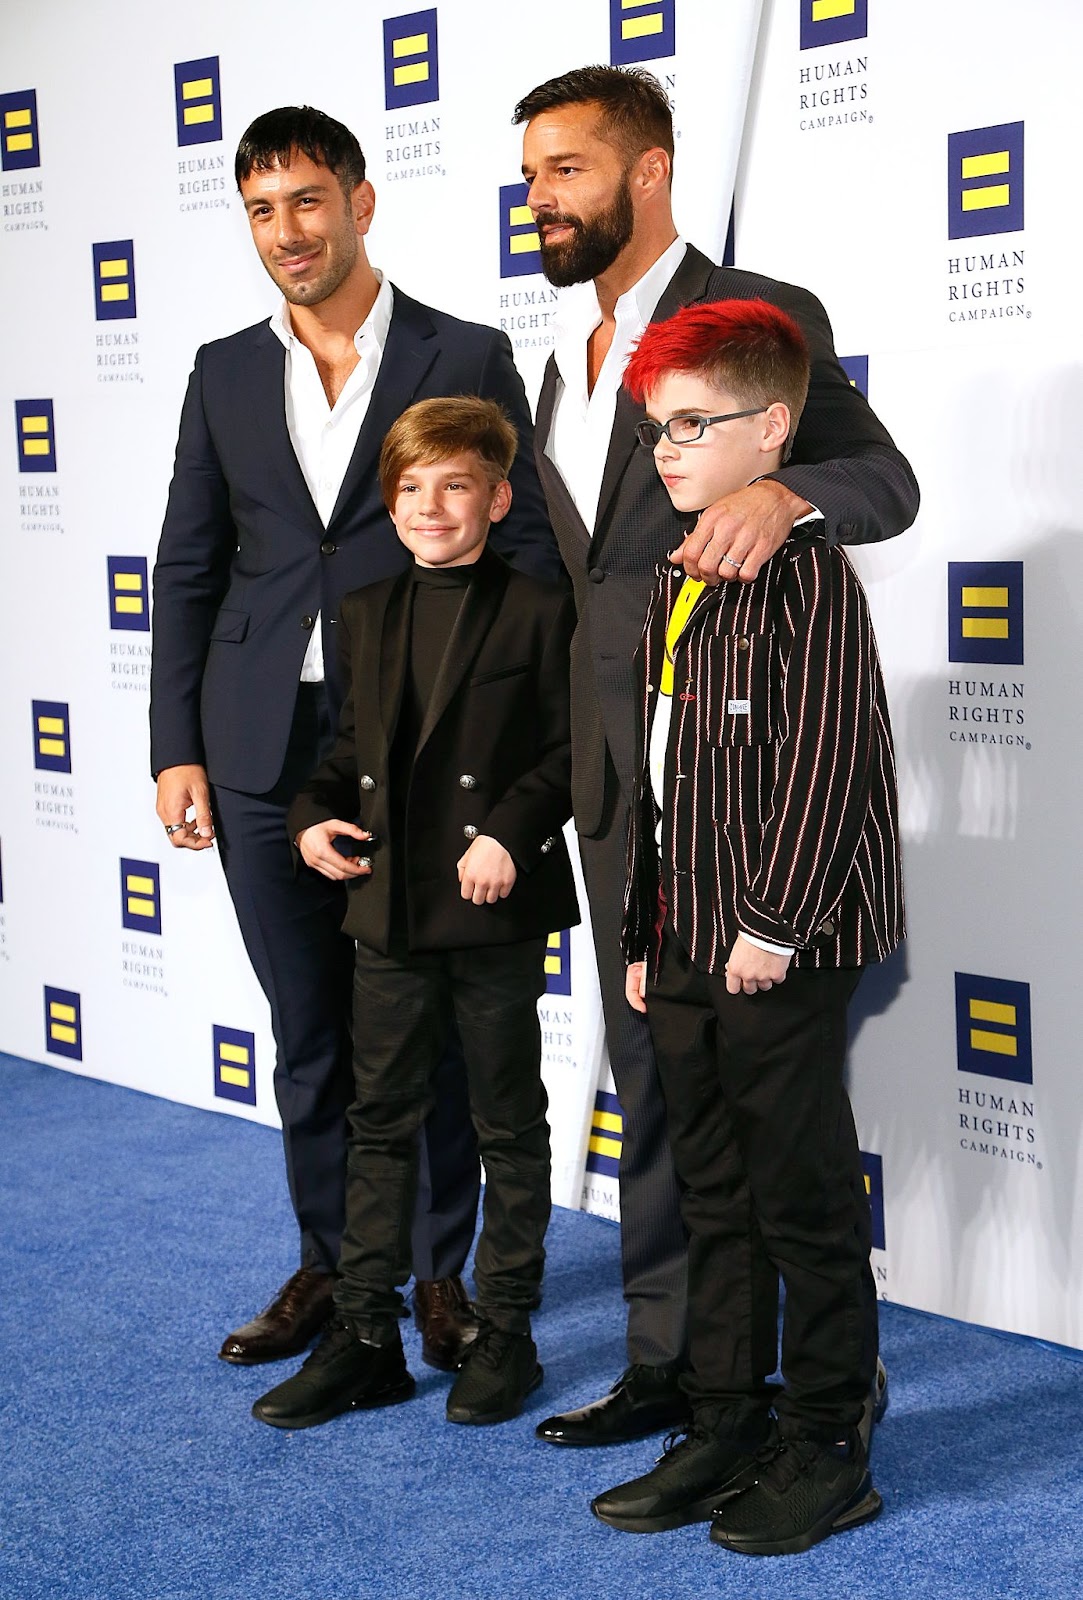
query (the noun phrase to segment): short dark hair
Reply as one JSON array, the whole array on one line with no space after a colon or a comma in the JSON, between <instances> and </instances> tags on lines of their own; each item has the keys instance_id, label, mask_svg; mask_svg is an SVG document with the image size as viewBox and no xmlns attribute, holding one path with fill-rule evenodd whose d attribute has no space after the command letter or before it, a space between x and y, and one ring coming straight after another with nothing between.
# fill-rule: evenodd
<instances>
[{"instance_id":1,"label":"short dark hair","mask_svg":"<svg viewBox=\"0 0 1083 1600\"><path fill-rule=\"evenodd\" d=\"M674 150L673 124L671 107L659 80L646 69L593 65L568 71L537 86L517 104L512 118L514 126L529 122L541 113L571 105L598 104L601 135L621 152L629 166L646 150L657 147L664 149L672 161Z\"/></svg>"},{"instance_id":2,"label":"short dark hair","mask_svg":"<svg viewBox=\"0 0 1083 1600\"><path fill-rule=\"evenodd\" d=\"M733 395L740 405L766 407L776 401L785 403L791 415L788 443L792 441L807 395L810 363L807 342L798 324L778 307L761 299L733 300L688 305L666 320L648 325L626 366L623 384L638 404L666 373L692 373Z\"/></svg>"},{"instance_id":3,"label":"short dark hair","mask_svg":"<svg viewBox=\"0 0 1083 1600\"><path fill-rule=\"evenodd\" d=\"M235 157L235 176L238 188L256 170L262 171L287 164L295 151L334 173L347 198L366 177L365 159L358 140L344 125L311 106L283 106L256 117L241 137Z\"/></svg>"},{"instance_id":4,"label":"short dark hair","mask_svg":"<svg viewBox=\"0 0 1083 1600\"><path fill-rule=\"evenodd\" d=\"M434 465L466 453L476 453L492 487L507 478L518 449L518 434L502 407L493 401L473 396L434 397L415 403L399 416L384 437L379 464L381 494L389 511L394 507L400 476L414 467Z\"/></svg>"}]
</instances>

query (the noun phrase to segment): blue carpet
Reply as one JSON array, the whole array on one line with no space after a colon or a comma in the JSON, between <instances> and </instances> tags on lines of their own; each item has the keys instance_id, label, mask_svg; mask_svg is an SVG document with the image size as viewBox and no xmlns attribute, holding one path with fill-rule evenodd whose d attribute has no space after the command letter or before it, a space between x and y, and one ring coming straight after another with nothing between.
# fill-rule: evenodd
<instances>
[{"instance_id":1,"label":"blue carpet","mask_svg":"<svg viewBox=\"0 0 1083 1600\"><path fill-rule=\"evenodd\" d=\"M257 1308L294 1267L278 1136L266 1129L0 1056L3 1236L0 1245L0 1598L7 1600L489 1600L716 1596L772 1600L1071 1596L1083 1590L1078 1528L1083 1509L1083 1369L1056 1350L885 1305L882 1342L892 1381L892 1407L878 1433L873 1467L886 1505L881 1520L798 1557L762 1562L710 1547L703 1526L655 1536L626 1536L597 1524L587 1510L590 1494L648 1468L655 1441L600 1453L554 1451L531 1436L542 1415L598 1394L624 1364L616 1228L565 1210L554 1214L545 1303L535 1327L547 1379L523 1418L497 1429L452 1428L442 1418L447 1379L421 1365L413 1329L405 1333L419 1392L411 1403L291 1435L253 1422L248 1406L284 1369L234 1369L214 1359L222 1335Z\"/></svg>"}]
</instances>

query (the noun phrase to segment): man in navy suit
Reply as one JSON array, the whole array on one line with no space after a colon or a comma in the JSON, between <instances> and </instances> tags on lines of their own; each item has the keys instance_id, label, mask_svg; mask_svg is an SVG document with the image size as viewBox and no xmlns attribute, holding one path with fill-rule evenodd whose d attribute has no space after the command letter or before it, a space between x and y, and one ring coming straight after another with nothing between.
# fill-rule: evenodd
<instances>
[{"instance_id":1,"label":"man in navy suit","mask_svg":"<svg viewBox=\"0 0 1083 1600\"><path fill-rule=\"evenodd\" d=\"M511 474L515 505L496 544L517 566L551 578L561 569L532 460L529 411L506 336L420 305L371 267L365 248L376 201L358 141L344 126L312 108L285 107L258 117L239 142L235 172L259 257L285 298L272 318L200 349L184 403L175 466L155 572L150 732L158 814L174 847L202 851L217 842L246 949L269 1002L277 1051L275 1076L290 1194L300 1231L301 1265L263 1312L224 1341L221 1358L247 1365L298 1353L327 1320L343 1222L346 1111L352 1092L350 1022L353 945L341 932L344 890L312 873L295 874L284 818L292 798L330 746L343 690L337 676L336 618L343 593L396 574L408 559L382 504L376 468L383 435L406 406L427 395L477 393L502 403L517 427L521 447ZM473 1330L459 1275L474 1231L479 1176L460 1058L451 1040L434 1112L424 1131L413 1252L418 1278L414 1305L429 1362L455 1366Z\"/></svg>"}]
</instances>

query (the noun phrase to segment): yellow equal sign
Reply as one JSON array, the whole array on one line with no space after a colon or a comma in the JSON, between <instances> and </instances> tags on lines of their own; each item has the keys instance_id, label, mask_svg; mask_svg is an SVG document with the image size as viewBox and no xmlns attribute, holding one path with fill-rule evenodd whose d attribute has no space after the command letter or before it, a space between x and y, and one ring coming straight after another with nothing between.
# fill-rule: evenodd
<instances>
[{"instance_id":1,"label":"yellow equal sign","mask_svg":"<svg viewBox=\"0 0 1083 1600\"><path fill-rule=\"evenodd\" d=\"M185 102L199 100L211 102L209 104L185 105L183 115L184 125L189 126L207 123L214 120L215 108L213 103L214 87L212 78L206 77L182 83L182 98Z\"/></svg>"},{"instance_id":2,"label":"yellow equal sign","mask_svg":"<svg viewBox=\"0 0 1083 1600\"><path fill-rule=\"evenodd\" d=\"M76 1014L75 1007L58 1001L50 1001L49 1009L50 1025L50 1037L64 1043L73 1044L77 1043Z\"/></svg>"},{"instance_id":3,"label":"yellow equal sign","mask_svg":"<svg viewBox=\"0 0 1083 1600\"><path fill-rule=\"evenodd\" d=\"M250 1056L248 1048L223 1042L219 1046L219 1073L221 1081L234 1087L247 1088L251 1082L249 1067Z\"/></svg>"},{"instance_id":4,"label":"yellow equal sign","mask_svg":"<svg viewBox=\"0 0 1083 1600\"><path fill-rule=\"evenodd\" d=\"M963 180L989 177L1008 174L1010 170L1010 153L1006 150L962 157L961 174ZM1010 203L1010 186L1007 182L1000 184L988 184L962 191L961 206L964 213L1006 206Z\"/></svg>"},{"instance_id":5,"label":"yellow equal sign","mask_svg":"<svg viewBox=\"0 0 1083 1600\"><path fill-rule=\"evenodd\" d=\"M531 231L522 233L514 233L509 235L509 251L512 256L540 250L540 239L534 223L534 218L529 206L524 204L510 207L508 215L509 228L517 228L529 226Z\"/></svg>"},{"instance_id":6,"label":"yellow equal sign","mask_svg":"<svg viewBox=\"0 0 1083 1600\"><path fill-rule=\"evenodd\" d=\"M118 572L113 575L114 599L114 609L119 614L129 614L140 615L144 612L145 606L142 589L142 577L140 573L130 573Z\"/></svg>"},{"instance_id":7,"label":"yellow equal sign","mask_svg":"<svg viewBox=\"0 0 1083 1600\"><path fill-rule=\"evenodd\" d=\"M23 416L21 423L22 438L21 445L24 456L38 456L50 454L49 431L49 422L47 416ZM33 437L36 435L47 435L44 438Z\"/></svg>"},{"instance_id":8,"label":"yellow equal sign","mask_svg":"<svg viewBox=\"0 0 1083 1600\"><path fill-rule=\"evenodd\" d=\"M547 950L544 961L544 970L547 976L559 976L562 970L561 955L561 934L559 932L548 935Z\"/></svg>"},{"instance_id":9,"label":"yellow equal sign","mask_svg":"<svg viewBox=\"0 0 1083 1600\"><path fill-rule=\"evenodd\" d=\"M1014 1005L974 999L969 1000L969 1015L972 1022L997 1023L1014 1029L1017 1025L1017 1010ZM1011 1056L1018 1055L1017 1040L1015 1036L972 1027L970 1031L970 1045L973 1050Z\"/></svg>"},{"instance_id":10,"label":"yellow equal sign","mask_svg":"<svg viewBox=\"0 0 1083 1600\"><path fill-rule=\"evenodd\" d=\"M961 602L963 609L999 609L1007 611L1009 604L1009 592L1006 586L962 586ZM962 638L1008 639L1009 635L1008 616L1000 617L963 617L961 623Z\"/></svg>"},{"instance_id":11,"label":"yellow equal sign","mask_svg":"<svg viewBox=\"0 0 1083 1600\"><path fill-rule=\"evenodd\" d=\"M32 115L29 108L6 111L4 117L5 145L8 152L18 152L33 149L33 131L22 132L10 130L32 129Z\"/></svg>"},{"instance_id":12,"label":"yellow equal sign","mask_svg":"<svg viewBox=\"0 0 1083 1600\"><path fill-rule=\"evenodd\" d=\"M642 14L623 16L621 22L621 37L624 41L642 38L660 34L664 31L664 16L660 9L644 10L648 6L657 7L657 0L621 0L621 7L623 12L638 12Z\"/></svg>"},{"instance_id":13,"label":"yellow equal sign","mask_svg":"<svg viewBox=\"0 0 1083 1600\"><path fill-rule=\"evenodd\" d=\"M399 62L402 58L429 54L429 34L425 32L396 39L393 44L392 53L394 59ZM396 87L427 81L430 75L430 65L428 60L393 66L393 82Z\"/></svg>"},{"instance_id":14,"label":"yellow equal sign","mask_svg":"<svg viewBox=\"0 0 1083 1600\"><path fill-rule=\"evenodd\" d=\"M102 281L99 286L100 297L103 303L126 301L131 297L128 283L108 282L103 280L127 278L129 271L129 263L124 257L108 260L102 260L99 265L99 277Z\"/></svg>"},{"instance_id":15,"label":"yellow equal sign","mask_svg":"<svg viewBox=\"0 0 1083 1600\"><path fill-rule=\"evenodd\" d=\"M822 22L848 16L854 15L856 8L856 0L812 0L811 20L815 23Z\"/></svg>"},{"instance_id":16,"label":"yellow equal sign","mask_svg":"<svg viewBox=\"0 0 1083 1600\"><path fill-rule=\"evenodd\" d=\"M128 914L152 919L156 914L156 907L154 899L155 887L153 878L135 874L127 874L125 881Z\"/></svg>"},{"instance_id":17,"label":"yellow equal sign","mask_svg":"<svg viewBox=\"0 0 1083 1600\"><path fill-rule=\"evenodd\" d=\"M61 756L65 755L65 724L62 718L39 715L37 720L38 730L38 746L41 754Z\"/></svg>"},{"instance_id":18,"label":"yellow equal sign","mask_svg":"<svg viewBox=\"0 0 1083 1600\"><path fill-rule=\"evenodd\" d=\"M619 1114L595 1109L592 1121L592 1132L589 1142L589 1148L593 1153L619 1159L622 1146L622 1119Z\"/></svg>"}]
</instances>

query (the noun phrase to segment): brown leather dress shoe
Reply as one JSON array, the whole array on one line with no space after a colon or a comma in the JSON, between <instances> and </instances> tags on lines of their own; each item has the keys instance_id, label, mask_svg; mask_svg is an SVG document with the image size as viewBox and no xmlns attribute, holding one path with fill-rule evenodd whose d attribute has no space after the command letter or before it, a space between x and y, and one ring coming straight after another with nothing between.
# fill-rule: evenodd
<instances>
[{"instance_id":1,"label":"brown leather dress shoe","mask_svg":"<svg viewBox=\"0 0 1083 1600\"><path fill-rule=\"evenodd\" d=\"M219 1352L219 1358L234 1364L253 1365L280 1360L300 1353L327 1323L333 1312L333 1276L304 1266L292 1275L269 1305L256 1317L228 1335Z\"/></svg>"},{"instance_id":2,"label":"brown leather dress shoe","mask_svg":"<svg viewBox=\"0 0 1083 1600\"><path fill-rule=\"evenodd\" d=\"M445 1371L455 1371L459 1368L466 1350L478 1335L478 1321L459 1276L437 1280L417 1280L414 1285L413 1300L415 1325L422 1335L422 1360L430 1366Z\"/></svg>"}]
</instances>

